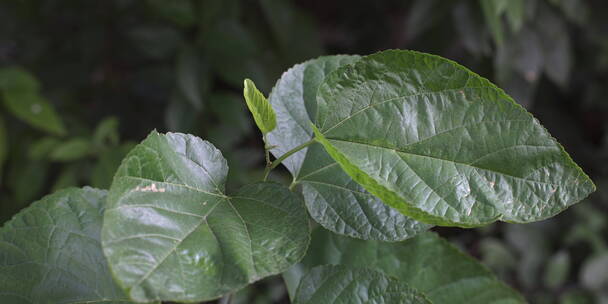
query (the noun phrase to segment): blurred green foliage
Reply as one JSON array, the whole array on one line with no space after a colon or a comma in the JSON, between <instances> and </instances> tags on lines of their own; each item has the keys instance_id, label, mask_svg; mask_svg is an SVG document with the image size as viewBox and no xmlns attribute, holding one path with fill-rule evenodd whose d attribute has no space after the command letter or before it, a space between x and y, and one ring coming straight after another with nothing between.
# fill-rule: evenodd
<instances>
[{"instance_id":1,"label":"blurred green foliage","mask_svg":"<svg viewBox=\"0 0 608 304\"><path fill-rule=\"evenodd\" d=\"M496 224L482 229L468 230L442 228L437 230L486 263L507 282L524 293L531 303L608 303L608 136L605 131L608 124L608 3L600 0L414 0L363 1L211 0L198 1L128 0L87 1L75 0L3 0L0 5L0 221L4 221L42 195L66 186L87 185L107 189L123 156L151 130L188 132L212 141L230 162L229 189L261 177L264 160L263 147L241 95L243 78L251 78L266 96L281 73L292 65L322 54L365 54L389 48L405 48L438 54L455 60L497 83L529 110L549 129L598 184L598 191L586 201L548 221L527 225ZM278 303L286 298L281 280L273 277L235 294L234 303ZM279 172L274 179L287 178Z\"/></svg>"}]
</instances>

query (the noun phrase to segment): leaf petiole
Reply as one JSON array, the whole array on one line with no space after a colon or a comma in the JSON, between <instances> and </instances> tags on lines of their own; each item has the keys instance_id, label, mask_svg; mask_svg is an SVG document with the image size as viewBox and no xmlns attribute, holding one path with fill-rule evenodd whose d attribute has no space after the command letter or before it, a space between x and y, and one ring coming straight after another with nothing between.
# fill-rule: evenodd
<instances>
[{"instance_id":1,"label":"leaf petiole","mask_svg":"<svg viewBox=\"0 0 608 304\"><path fill-rule=\"evenodd\" d=\"M287 158L293 154L316 142L315 138L312 139L292 149L273 161L272 163L268 163L265 169L264 176L263 180L266 181L271 170L275 168L280 164Z\"/></svg>"}]
</instances>

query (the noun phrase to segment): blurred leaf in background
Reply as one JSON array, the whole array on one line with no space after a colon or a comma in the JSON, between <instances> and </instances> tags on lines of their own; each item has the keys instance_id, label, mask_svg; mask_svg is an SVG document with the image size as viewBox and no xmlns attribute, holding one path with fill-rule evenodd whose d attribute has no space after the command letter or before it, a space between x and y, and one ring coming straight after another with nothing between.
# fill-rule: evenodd
<instances>
[{"instance_id":1,"label":"blurred leaf in background","mask_svg":"<svg viewBox=\"0 0 608 304\"><path fill-rule=\"evenodd\" d=\"M0 4L0 221L4 222L30 203L57 188L88 185L106 189L125 154L152 130L190 132L213 142L229 161L229 190L262 177L264 161L263 144L241 96L243 79L250 78L266 96L284 71L295 64L325 54L367 54L390 48L413 49L451 58L495 82L539 119L598 184L598 191L586 201L548 221L526 226L498 224L482 229L465 230L444 228L436 230L482 261L510 285L523 292L531 303L608 303L605 284L608 207L608 101L608 2L599 0L416 0L367 2L307 0L179 0L114 0L87 2L77 0L3 0ZM271 278L235 294L234 303L280 303L287 298L280 278ZM286 171L278 171L270 177L277 180L289 180Z\"/></svg>"}]
</instances>

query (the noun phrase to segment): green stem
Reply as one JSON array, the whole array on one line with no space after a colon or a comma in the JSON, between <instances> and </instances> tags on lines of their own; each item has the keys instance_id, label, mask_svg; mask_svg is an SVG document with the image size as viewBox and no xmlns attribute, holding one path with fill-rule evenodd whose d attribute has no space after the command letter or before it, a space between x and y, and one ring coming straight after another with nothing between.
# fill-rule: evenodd
<instances>
[{"instance_id":1,"label":"green stem","mask_svg":"<svg viewBox=\"0 0 608 304\"><path fill-rule=\"evenodd\" d=\"M266 167L270 166L271 162L270 161L270 149L267 143L267 139L266 134L263 134L263 139L265 152L266 166Z\"/></svg>"},{"instance_id":2,"label":"green stem","mask_svg":"<svg viewBox=\"0 0 608 304\"><path fill-rule=\"evenodd\" d=\"M227 294L225 295L219 300L219 304L229 304L231 301L231 295L233 294Z\"/></svg>"},{"instance_id":3,"label":"green stem","mask_svg":"<svg viewBox=\"0 0 608 304\"><path fill-rule=\"evenodd\" d=\"M262 180L266 181L271 170L275 168L280 164L287 158L295 153L312 144L316 141L313 137L313 139L300 145L287 152L280 157L278 158L268 165L266 167L264 174L264 179Z\"/></svg>"}]
</instances>

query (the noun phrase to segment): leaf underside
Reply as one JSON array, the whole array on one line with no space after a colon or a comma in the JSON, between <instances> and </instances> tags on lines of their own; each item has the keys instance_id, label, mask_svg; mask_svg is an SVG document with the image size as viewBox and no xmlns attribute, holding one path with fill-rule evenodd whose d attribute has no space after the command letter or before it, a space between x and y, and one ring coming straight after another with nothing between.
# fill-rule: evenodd
<instances>
[{"instance_id":1,"label":"leaf underside","mask_svg":"<svg viewBox=\"0 0 608 304\"><path fill-rule=\"evenodd\" d=\"M160 134L154 132L131 151L118 170L109 194L102 235L103 247L111 268L119 284L137 301L164 300L193 302L213 299L267 276L281 272L301 259L308 245L310 234L303 204L300 198L285 187L276 183L264 182L245 186L231 196L224 194L224 188L228 167L221 153L209 143L194 136L176 133Z\"/></svg>"},{"instance_id":2,"label":"leaf underside","mask_svg":"<svg viewBox=\"0 0 608 304\"><path fill-rule=\"evenodd\" d=\"M362 267L376 270L407 284L424 294L432 303L473 304L517 304L526 303L522 296L498 279L485 267L476 260L460 251L436 234L431 232L422 233L405 241L392 243L376 241L363 241L337 235L326 230L318 229L313 232L312 242L308 253L302 262L288 271L285 276L289 292L293 295L295 288L302 279L302 274L319 265L343 265L349 267Z\"/></svg>"},{"instance_id":3,"label":"leaf underside","mask_svg":"<svg viewBox=\"0 0 608 304\"><path fill-rule=\"evenodd\" d=\"M367 303L390 303L413 304L431 304L424 295L404 283L373 270L361 268L349 268L342 266L325 265L314 268L306 275L302 279L293 303L300 304Z\"/></svg>"},{"instance_id":4,"label":"leaf underside","mask_svg":"<svg viewBox=\"0 0 608 304\"><path fill-rule=\"evenodd\" d=\"M338 233L361 239L372 239L390 241L403 240L429 228L430 226L410 219L372 195L351 179L325 151L320 144L316 143L288 157L283 162L294 178L294 183L300 186L309 212L313 219L326 228ZM277 146L270 151L277 157L313 138L312 122L311 117L315 117L317 105L316 100L317 89L327 75L341 66L354 63L361 58L358 56L337 55L317 58L297 65L285 72L270 94L269 99L277 115L277 128L267 135L270 146Z\"/></svg>"},{"instance_id":5,"label":"leaf underside","mask_svg":"<svg viewBox=\"0 0 608 304\"><path fill-rule=\"evenodd\" d=\"M317 93L316 137L329 153L352 178L383 201L406 215L430 224L467 227L480 226L498 220L521 223L541 220L551 217L584 198L596 189L592 182L534 117L493 84L456 63L437 56L410 51L392 50L367 56L353 64L342 67L325 78Z\"/></svg>"}]
</instances>

